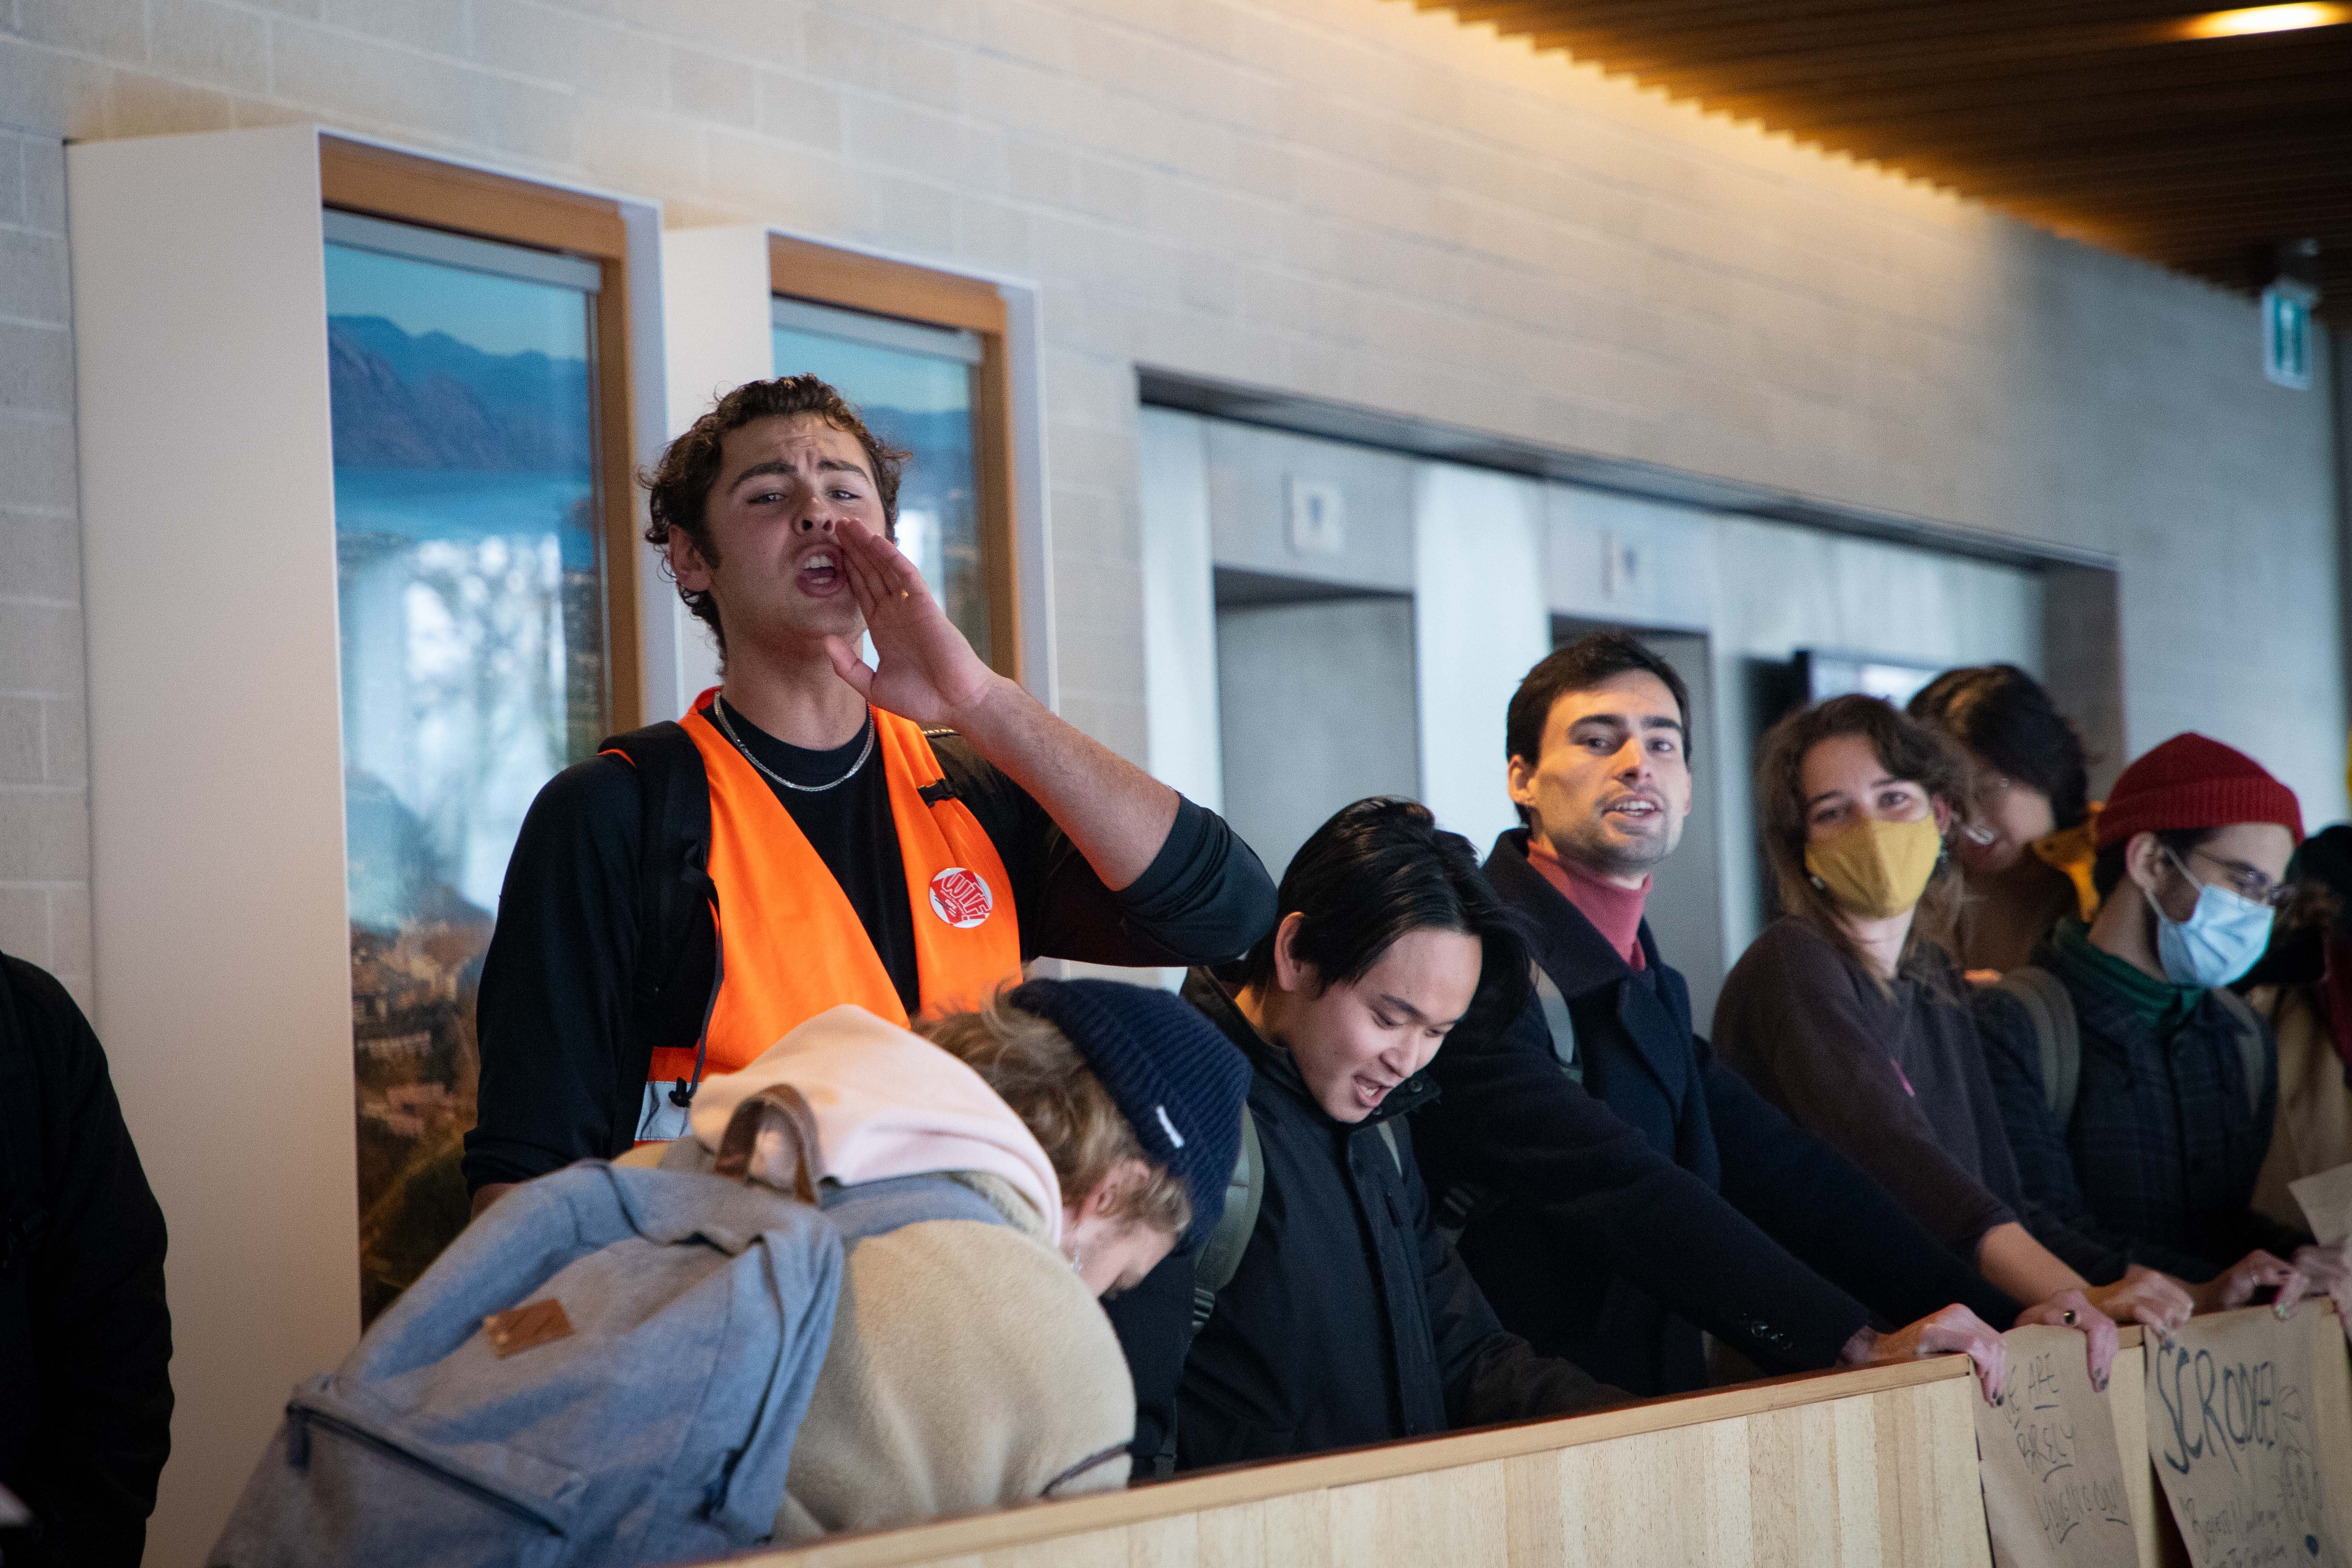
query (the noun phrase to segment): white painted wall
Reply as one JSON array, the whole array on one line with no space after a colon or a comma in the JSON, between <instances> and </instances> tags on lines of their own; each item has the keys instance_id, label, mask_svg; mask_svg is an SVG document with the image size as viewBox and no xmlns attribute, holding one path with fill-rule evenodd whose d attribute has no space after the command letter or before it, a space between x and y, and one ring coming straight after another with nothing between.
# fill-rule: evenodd
<instances>
[{"instance_id":1,"label":"white painted wall","mask_svg":"<svg viewBox=\"0 0 2352 1568\"><path fill-rule=\"evenodd\" d=\"M0 33L0 117L49 144L315 120L521 173L647 196L680 225L759 225L1037 286L1014 309L1034 359L1014 363L1024 447L1053 461L1023 471L1024 588L1058 613L1027 629L1033 683L1081 727L1133 757L1147 752L1134 380L1137 365L1318 398L2116 557L2124 563L2125 741L2137 749L2191 724L2250 747L2302 792L2315 821L2342 814L2345 710L2328 363L2307 394L2262 381L2252 301L2036 230L1891 173L1831 158L1397 0L992 0L985 5L778 0L751 6L568 0L322 5L239 0L26 0ZM72 801L0 795L0 909L14 931L74 921L87 835ZM0 603L0 692L47 691L71 606ZM29 409L0 405L0 450L34 508L71 508L42 451L57 434L35 378ZM0 237L0 317L51 321L53 261L35 224ZM54 210L53 178L27 161L22 211Z\"/></svg>"},{"instance_id":2,"label":"white painted wall","mask_svg":"<svg viewBox=\"0 0 2352 1568\"><path fill-rule=\"evenodd\" d=\"M1192 416L1147 407L1138 420L1142 512L1143 634L1147 706L1147 765L1155 777L1211 810L1223 810L1223 790L1218 703L1219 681L1206 434L1203 423Z\"/></svg>"},{"instance_id":3,"label":"white painted wall","mask_svg":"<svg viewBox=\"0 0 2352 1568\"><path fill-rule=\"evenodd\" d=\"M193 1564L212 1541L299 1379L336 1363L358 1334L359 1289L351 983L345 903L333 510L318 152L312 132L298 127L226 136L79 145L68 151L89 667L96 1016L129 1126L168 1224L176 1414L147 1561Z\"/></svg>"},{"instance_id":4,"label":"white painted wall","mask_svg":"<svg viewBox=\"0 0 2352 1568\"><path fill-rule=\"evenodd\" d=\"M1416 676L1419 687L1422 797L1444 826L1466 836L1483 858L1497 835L1518 824L1504 785L1503 714L1526 671L1550 650L1549 614L1544 592L1547 543L1544 488L1534 480L1450 464L1416 464L1414 477Z\"/></svg>"},{"instance_id":5,"label":"white painted wall","mask_svg":"<svg viewBox=\"0 0 2352 1568\"><path fill-rule=\"evenodd\" d=\"M77 367L92 723L89 737L96 1018L129 1124L170 1226L176 1409L148 1561L193 1563L210 1544L298 1379L334 1365L358 1335L359 1273L350 956L346 907L333 488L317 128L303 126L76 145L67 156L74 295L80 310ZM627 205L633 414L641 463L662 441L659 226L652 208ZM645 658L649 702L676 691L670 590L642 544L616 568L639 574Z\"/></svg>"},{"instance_id":6,"label":"white painted wall","mask_svg":"<svg viewBox=\"0 0 2352 1568\"><path fill-rule=\"evenodd\" d=\"M56 140L0 128L0 951L50 971L86 1011L93 1007L90 942L87 746L88 691L83 647L81 544L76 506L74 377L64 197L64 149Z\"/></svg>"},{"instance_id":7,"label":"white painted wall","mask_svg":"<svg viewBox=\"0 0 2352 1568\"><path fill-rule=\"evenodd\" d=\"M746 382L773 377L768 231L760 227L727 226L668 231L663 240L662 294L667 403L665 441L677 438L726 392ZM668 617L674 644L676 677L665 707L648 706L647 721L681 717L696 696L719 681L718 647L706 625L688 611L666 574L656 590Z\"/></svg>"}]
</instances>

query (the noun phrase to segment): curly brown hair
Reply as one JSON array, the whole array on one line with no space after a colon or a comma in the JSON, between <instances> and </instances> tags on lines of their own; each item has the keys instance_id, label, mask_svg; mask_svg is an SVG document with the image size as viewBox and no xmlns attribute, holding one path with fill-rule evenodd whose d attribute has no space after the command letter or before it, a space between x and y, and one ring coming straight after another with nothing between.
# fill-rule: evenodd
<instances>
[{"instance_id":1,"label":"curly brown hair","mask_svg":"<svg viewBox=\"0 0 2352 1568\"><path fill-rule=\"evenodd\" d=\"M1869 742L1889 777L1916 784L1957 812L1964 805L1968 765L1952 742L1937 729L1905 715L1879 698L1849 693L1790 713L1773 726L1760 742L1755 794L1766 850L1782 911L1805 921L1866 972L1871 972L1845 928L1834 899L1814 882L1805 865L1808 828L1802 777L1803 760L1815 744L1840 736L1858 734ZM1948 858L1939 860L1917 905L1901 958L1906 969L1931 945L1950 953L1962 887L1957 866Z\"/></svg>"},{"instance_id":2,"label":"curly brown hair","mask_svg":"<svg viewBox=\"0 0 2352 1568\"><path fill-rule=\"evenodd\" d=\"M1150 1168L1148 1179L1118 1194L1107 1216L1129 1217L1152 1229L1181 1237L1192 1220L1190 1195L1181 1177L1149 1154L1108 1091L1068 1038L1050 1021L1008 1004L1000 995L980 1010L915 1022L912 1029L967 1064L1006 1102L1037 1139L1055 1169L1066 1203L1075 1206L1120 1162L1132 1159Z\"/></svg>"},{"instance_id":3,"label":"curly brown hair","mask_svg":"<svg viewBox=\"0 0 2352 1568\"><path fill-rule=\"evenodd\" d=\"M649 493L646 541L666 555L673 531L682 533L707 564L716 567L721 560L708 527L706 509L710 492L719 478L724 437L763 418L813 414L858 441L872 468L889 536L894 540L898 496L902 468L911 454L879 438L839 392L813 374L746 383L728 393L666 448L656 464L638 476ZM677 591L691 612L709 626L723 655L726 637L717 604L710 592L682 587Z\"/></svg>"}]
</instances>

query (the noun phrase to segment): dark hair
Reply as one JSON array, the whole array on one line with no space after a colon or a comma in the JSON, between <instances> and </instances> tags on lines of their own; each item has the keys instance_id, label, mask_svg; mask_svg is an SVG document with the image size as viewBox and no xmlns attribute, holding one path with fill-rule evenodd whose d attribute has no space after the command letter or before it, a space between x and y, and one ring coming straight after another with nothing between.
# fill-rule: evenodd
<instances>
[{"instance_id":1,"label":"dark hair","mask_svg":"<svg viewBox=\"0 0 2352 1568\"><path fill-rule=\"evenodd\" d=\"M2037 789L2049 800L2057 828L2079 826L2089 815L2085 749L2073 725L2057 710L2044 687L2013 664L1957 668L1942 673L1912 698L1906 710L1911 717L1941 727L1969 752L2000 773Z\"/></svg>"},{"instance_id":2,"label":"dark hair","mask_svg":"<svg viewBox=\"0 0 2352 1568\"><path fill-rule=\"evenodd\" d=\"M649 491L646 541L666 553L673 531L684 534L706 564L718 565L720 559L707 525L706 507L710 491L719 478L724 437L762 418L812 414L857 440L870 463L889 536L895 540L898 493L903 466L911 454L884 442L868 428L854 407L833 387L811 373L745 384L730 391L666 448L656 466L638 477ZM716 601L708 591L679 587L679 595L693 614L707 623L724 653L725 635Z\"/></svg>"},{"instance_id":3,"label":"dark hair","mask_svg":"<svg viewBox=\"0 0 2352 1568\"><path fill-rule=\"evenodd\" d=\"M1438 929L1476 936L1483 949L1478 987L1459 1027L1486 1034L1499 1030L1517 1016L1531 993L1527 943L1519 918L1489 886L1465 837L1438 828L1425 805L1395 797L1372 797L1346 805L1315 831L1292 858L1280 881L1275 925L1253 945L1240 964L1239 978L1244 986L1265 986L1273 981L1275 943L1282 923L1293 911L1304 915L1293 952L1316 969L1318 992L1360 980L1399 938L1415 930Z\"/></svg>"},{"instance_id":4,"label":"dark hair","mask_svg":"<svg viewBox=\"0 0 2352 1568\"><path fill-rule=\"evenodd\" d=\"M1611 631L1590 635L1545 657L1523 679L1507 710L1507 759L1520 758L1533 763L1539 758L1545 729L1554 704L1562 695L1593 689L1616 676L1635 671L1653 674L1667 687L1676 704L1683 732L1684 754L1686 762L1693 753L1687 684L1671 665L1623 632ZM1517 806L1522 824L1531 822L1531 815L1525 806Z\"/></svg>"},{"instance_id":5,"label":"dark hair","mask_svg":"<svg viewBox=\"0 0 2352 1568\"><path fill-rule=\"evenodd\" d=\"M2096 851L2092 867L2093 886L2102 904L2124 879L2130 839L2135 834ZM2181 858L2221 831L2217 828L2152 829L2159 844Z\"/></svg>"},{"instance_id":6,"label":"dark hair","mask_svg":"<svg viewBox=\"0 0 2352 1568\"><path fill-rule=\"evenodd\" d=\"M1908 717L1877 697L1848 693L1784 716L1761 740L1755 794L1766 847L1782 910L1806 921L1856 963L1864 963L1829 892L1815 885L1805 866L1808 825L1802 779L1803 759L1816 744L1833 738L1856 734L1867 740L1890 777L1916 784L1957 810L1967 784L1967 765L1943 733ZM1939 861L1918 903L1902 956L1906 963L1927 943L1950 950L1961 884L1957 870L1948 859Z\"/></svg>"}]
</instances>

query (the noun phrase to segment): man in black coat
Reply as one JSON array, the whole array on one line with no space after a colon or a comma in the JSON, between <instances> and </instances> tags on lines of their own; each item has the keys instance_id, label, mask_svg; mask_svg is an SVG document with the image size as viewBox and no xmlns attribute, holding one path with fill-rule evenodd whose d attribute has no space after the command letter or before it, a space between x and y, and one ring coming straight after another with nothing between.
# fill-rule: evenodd
<instances>
[{"instance_id":1,"label":"man in black coat","mask_svg":"<svg viewBox=\"0 0 2352 1568\"><path fill-rule=\"evenodd\" d=\"M1255 1070L1247 1105L1258 1144L1259 1211L1238 1265L1183 1360L1176 1432L1179 1468L1265 1460L1510 1419L1572 1413L1623 1399L1565 1361L1539 1356L1503 1327L1431 1216L1405 1118L1436 1093L1422 1068L1458 1019L1513 1012L1525 984L1525 952L1463 839L1436 830L1426 809L1408 801L1369 800L1343 809L1299 850L1280 888L1281 921L1244 960L1234 989L1195 969L1183 993L1247 1056ZM1192 1306L1192 1257L1178 1257L1123 1304L1122 1340L1181 1343ZM1145 1390L1144 1405L1165 1406L1166 1390Z\"/></svg>"},{"instance_id":2,"label":"man in black coat","mask_svg":"<svg viewBox=\"0 0 2352 1568\"><path fill-rule=\"evenodd\" d=\"M29 1507L36 1523L25 1531L0 1531L0 1555L11 1568L134 1568L141 1557L160 1471L168 1451L170 1326L164 1295L165 1226L120 1113L102 1050L73 1000L50 974L0 953L0 1482Z\"/></svg>"},{"instance_id":3,"label":"man in black coat","mask_svg":"<svg viewBox=\"0 0 2352 1568\"><path fill-rule=\"evenodd\" d=\"M2001 1366L1998 1334L2020 1308L1916 1225L1875 1182L1768 1105L1695 1037L1683 977L1663 963L1642 912L1646 869L1673 849L1690 803L1685 692L1673 668L1627 637L1609 634L1557 652L1532 669L1510 708L1510 792L1532 827L1502 835L1485 868L1497 893L1534 922L1538 993L1506 1031L1463 1037L1432 1068L1444 1098L1421 1118L1423 1166L1451 1220L1465 1220L1460 1251L1505 1322L1546 1353L1569 1356L1601 1377L1644 1395L1689 1390L1706 1383L1702 1329L1769 1372L1784 1372L1953 1351L1969 1352L1990 1384Z\"/></svg>"}]
</instances>

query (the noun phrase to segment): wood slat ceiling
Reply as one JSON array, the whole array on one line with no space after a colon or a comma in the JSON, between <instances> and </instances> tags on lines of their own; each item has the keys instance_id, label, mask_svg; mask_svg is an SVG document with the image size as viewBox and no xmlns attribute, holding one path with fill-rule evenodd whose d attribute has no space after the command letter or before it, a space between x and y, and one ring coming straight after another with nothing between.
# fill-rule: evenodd
<instances>
[{"instance_id":1,"label":"wood slat ceiling","mask_svg":"<svg viewBox=\"0 0 2352 1568\"><path fill-rule=\"evenodd\" d=\"M2253 285L2252 253L2284 239L2318 239L2326 315L2352 321L2352 23L2240 37L2182 37L2181 24L2204 11L2173 0L1413 0L1532 43L1814 144L1935 182L2063 234L2145 258L2236 289Z\"/></svg>"}]
</instances>

